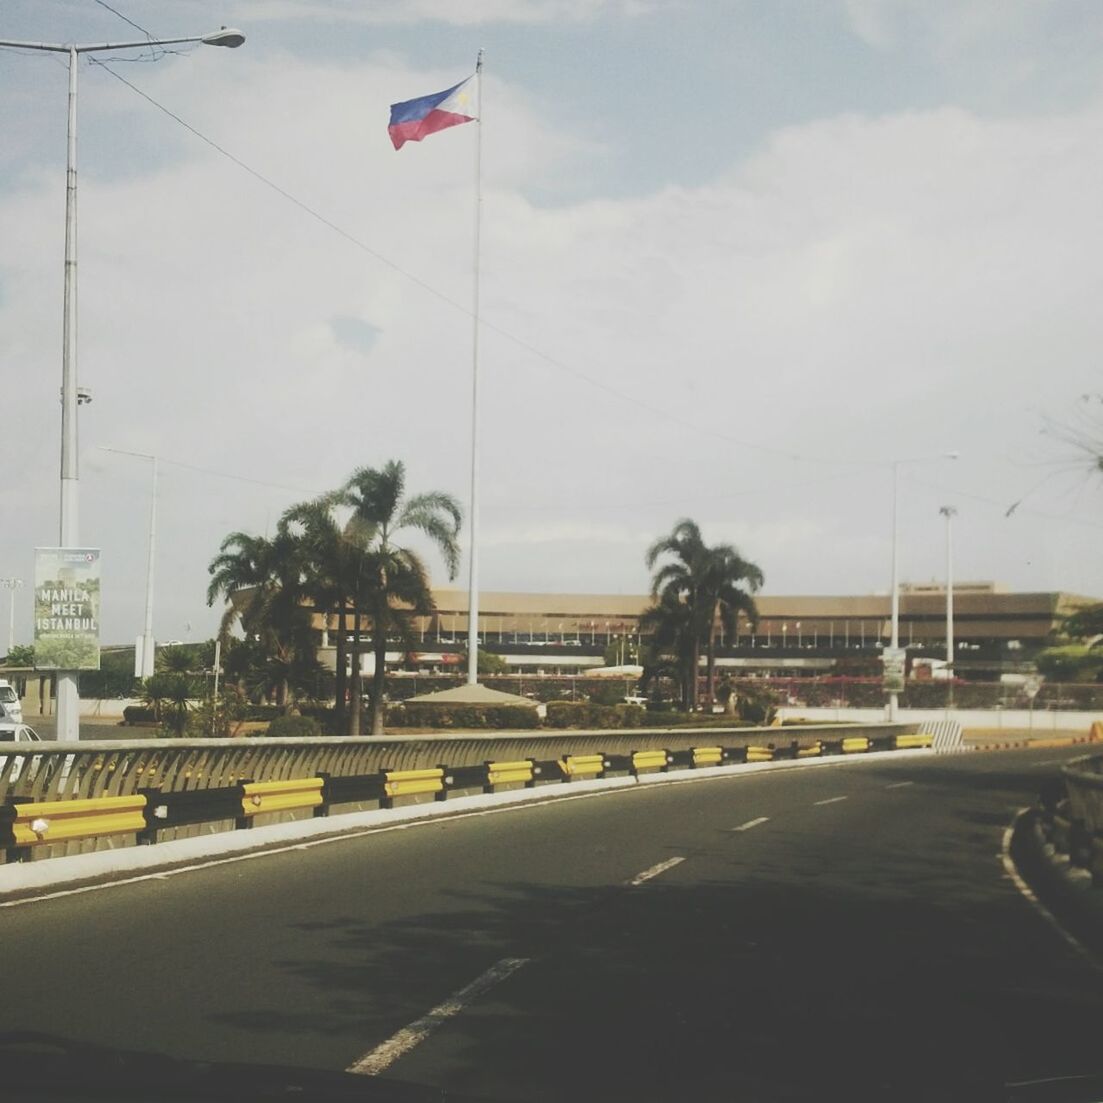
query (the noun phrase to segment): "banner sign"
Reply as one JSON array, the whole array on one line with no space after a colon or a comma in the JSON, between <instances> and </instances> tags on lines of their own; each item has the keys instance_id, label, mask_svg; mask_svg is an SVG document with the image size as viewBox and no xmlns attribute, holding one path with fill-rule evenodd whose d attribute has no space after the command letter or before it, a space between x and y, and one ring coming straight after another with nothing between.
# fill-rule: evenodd
<instances>
[{"instance_id":1,"label":"banner sign","mask_svg":"<svg viewBox=\"0 0 1103 1103\"><path fill-rule=\"evenodd\" d=\"M906 652L905 648L896 648L884 647L881 658L883 665L883 691L889 693L902 693L905 688Z\"/></svg>"},{"instance_id":2,"label":"banner sign","mask_svg":"<svg viewBox=\"0 0 1103 1103\"><path fill-rule=\"evenodd\" d=\"M87 548L38 548L35 552L35 622L34 641L36 670L100 670L100 550Z\"/></svg>"}]
</instances>

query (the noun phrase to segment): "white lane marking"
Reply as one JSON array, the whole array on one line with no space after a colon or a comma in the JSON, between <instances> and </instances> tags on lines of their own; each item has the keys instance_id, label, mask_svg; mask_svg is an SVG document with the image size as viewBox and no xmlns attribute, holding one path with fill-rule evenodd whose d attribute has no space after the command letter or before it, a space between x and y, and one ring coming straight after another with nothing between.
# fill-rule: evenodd
<instances>
[{"instance_id":1,"label":"white lane marking","mask_svg":"<svg viewBox=\"0 0 1103 1103\"><path fill-rule=\"evenodd\" d=\"M887 789L895 789L910 786L914 784L914 782L910 780L906 780L890 784L884 787Z\"/></svg>"},{"instance_id":2,"label":"white lane marking","mask_svg":"<svg viewBox=\"0 0 1103 1103\"><path fill-rule=\"evenodd\" d=\"M730 830L736 832L741 832L749 830L763 823L768 822L769 817L761 816L748 821Z\"/></svg>"},{"instance_id":3,"label":"white lane marking","mask_svg":"<svg viewBox=\"0 0 1103 1103\"><path fill-rule=\"evenodd\" d=\"M460 1013L467 1004L526 964L530 958L507 958L500 961L474 980L454 993L441 1003L376 1047L347 1068L348 1073L372 1076L382 1073L397 1060L423 1041L444 1022Z\"/></svg>"},{"instance_id":4,"label":"white lane marking","mask_svg":"<svg viewBox=\"0 0 1103 1103\"><path fill-rule=\"evenodd\" d=\"M1059 921L1053 914L1038 898L1018 872L1011 854L1011 843L1015 825L1031 809L1024 807L1017 812L1011 824L1004 830L1000 857L1006 873L1019 891L1043 918L1052 926L1068 945L1096 969L1100 969L1100 965L1090 951L1062 926Z\"/></svg>"},{"instance_id":5,"label":"white lane marking","mask_svg":"<svg viewBox=\"0 0 1103 1103\"><path fill-rule=\"evenodd\" d=\"M1051 759L1042 761L1032 764L1032 768L1038 769L1055 765L1059 765L1064 763L1065 759Z\"/></svg>"},{"instance_id":6,"label":"white lane marking","mask_svg":"<svg viewBox=\"0 0 1103 1103\"><path fill-rule=\"evenodd\" d=\"M348 830L307 842L261 848L243 853L197 862L189 861L179 867L8 900L0 900L0 908L10 908L120 887L238 862L252 860L413 827L440 825L443 820L451 821L526 810L530 807L564 804L574 801L628 794L662 791L669 787L719 780L724 781L741 780L796 771L847 766L869 766L890 755L897 759L930 755L927 749L875 752L862 756L836 756L815 760L774 762L731 767L731 773L711 774L699 772L698 776L640 775L655 784L596 790L567 795L550 795L545 799L476 810L452 812L443 817L429 817L395 824Z\"/></svg>"},{"instance_id":7,"label":"white lane marking","mask_svg":"<svg viewBox=\"0 0 1103 1103\"><path fill-rule=\"evenodd\" d=\"M637 886L657 876L684 861L685 857L675 857L659 863L643 871L627 883L630 886Z\"/></svg>"},{"instance_id":8,"label":"white lane marking","mask_svg":"<svg viewBox=\"0 0 1103 1103\"><path fill-rule=\"evenodd\" d=\"M838 796L813 802L813 806L818 806L830 804L846 800L849 796Z\"/></svg>"}]
</instances>

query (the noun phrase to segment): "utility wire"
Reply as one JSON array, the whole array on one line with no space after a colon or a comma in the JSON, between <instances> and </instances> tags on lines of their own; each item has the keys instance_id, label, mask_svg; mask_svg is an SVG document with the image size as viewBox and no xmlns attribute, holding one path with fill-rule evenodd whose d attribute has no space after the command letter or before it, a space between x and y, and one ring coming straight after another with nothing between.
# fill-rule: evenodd
<instances>
[{"instance_id":1,"label":"utility wire","mask_svg":"<svg viewBox=\"0 0 1103 1103\"><path fill-rule=\"evenodd\" d=\"M840 458L832 456L810 456L769 445L736 438L718 430L703 426L652 405L630 393L621 390L568 365L495 323L480 317L479 324L528 353L551 368L567 374L623 402L627 402L659 419L676 425L698 436L707 436L732 445L774 455L799 462L836 464L863 467L870 466L870 461ZM182 127L265 186L378 262L468 318L474 318L470 308L394 262L245 162L98 59L93 62Z\"/></svg>"}]
</instances>

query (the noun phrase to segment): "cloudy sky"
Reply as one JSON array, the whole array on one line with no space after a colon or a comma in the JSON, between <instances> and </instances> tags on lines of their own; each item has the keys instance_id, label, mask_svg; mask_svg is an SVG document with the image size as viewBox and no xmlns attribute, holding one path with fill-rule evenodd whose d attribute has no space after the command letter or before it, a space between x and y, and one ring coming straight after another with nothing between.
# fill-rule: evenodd
<instances>
[{"instance_id":1,"label":"cloudy sky","mask_svg":"<svg viewBox=\"0 0 1103 1103\"><path fill-rule=\"evenodd\" d=\"M218 618L205 604L206 565L228 530L271 531L286 505L337 485L357 466L405 460L411 490L442 488L468 500L475 124L393 151L386 132L389 103L444 89L471 73L479 46L487 49L483 95L482 572L484 589L643 592L645 545L685 515L763 566L769 593L884 593L889 584L892 459L928 461L900 466L902 576L924 581L944 574L942 505L954 505L957 577L995 579L1016 590L1062 589L1103 596L1103 492L1052 428L1092 414L1081 398L1103 391L1103 7L1090 1L990 0L110 0L117 12L162 38L238 25L249 37L243 48L128 53L80 68L79 377L95 399L81 414L81 542L103 548L105 642L129 641L141 629L150 465L103 449L155 453L162 458L155 628L159 639L202 638ZM31 578L34 546L56 543L66 84L65 58L0 50L0 369L4 398L0 574ZM142 36L98 0L5 0L0 38L100 43ZM30 597L19 596L17 637L30 635ZM238 164L164 112L171 111Z\"/></svg>"}]
</instances>

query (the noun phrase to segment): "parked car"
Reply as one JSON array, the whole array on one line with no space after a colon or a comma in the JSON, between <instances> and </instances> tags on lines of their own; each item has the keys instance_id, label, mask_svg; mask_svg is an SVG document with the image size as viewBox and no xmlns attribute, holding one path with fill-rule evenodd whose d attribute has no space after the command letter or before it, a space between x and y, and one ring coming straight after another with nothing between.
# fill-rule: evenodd
<instances>
[{"instance_id":1,"label":"parked car","mask_svg":"<svg viewBox=\"0 0 1103 1103\"><path fill-rule=\"evenodd\" d=\"M0 722L0 742L42 742L41 738L34 729L27 725L21 723L7 722Z\"/></svg>"},{"instance_id":2,"label":"parked car","mask_svg":"<svg viewBox=\"0 0 1103 1103\"><path fill-rule=\"evenodd\" d=\"M21 723L23 719L21 703L19 696L9 681L0 680L0 722L12 722Z\"/></svg>"}]
</instances>

